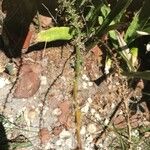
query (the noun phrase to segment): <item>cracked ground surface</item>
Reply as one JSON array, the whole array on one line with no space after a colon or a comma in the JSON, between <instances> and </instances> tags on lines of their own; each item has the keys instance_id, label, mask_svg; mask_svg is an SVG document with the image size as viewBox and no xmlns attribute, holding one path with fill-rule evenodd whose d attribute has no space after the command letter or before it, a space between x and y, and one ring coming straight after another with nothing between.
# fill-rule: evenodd
<instances>
[{"instance_id":1,"label":"cracked ground surface","mask_svg":"<svg viewBox=\"0 0 150 150\"><path fill-rule=\"evenodd\" d=\"M73 91L75 56L73 47L68 44L62 44L59 46L42 48L37 51L33 49L31 52L22 55L22 58L17 58L12 61L0 50L0 134L0 150L55 150L74 150L77 146L75 131L75 124L73 102ZM129 142L128 140L129 134L132 138L132 145L133 149L143 149L148 150L150 143L150 132L149 128L150 122L149 109L148 105L149 97L144 98L142 91L146 83L141 80L131 83L136 85L134 89L129 83L126 78L121 75L116 71L107 76L103 74L105 53L102 49L96 47L83 55L83 61L81 74L79 80L78 100L80 103L82 117L80 135L81 133L82 146L83 150L93 150L97 149L101 150L110 149L122 149L122 145ZM131 128L129 132L127 131Z\"/></svg>"},{"instance_id":2,"label":"cracked ground surface","mask_svg":"<svg viewBox=\"0 0 150 150\"><path fill-rule=\"evenodd\" d=\"M72 93L74 76L74 58L73 49L70 45L65 45L61 47L47 48L44 53L44 57L41 57L41 51L37 52L32 52L26 55L22 58L22 62L17 60L17 64L23 63L19 66L14 64L18 73L14 75L9 75L3 71L1 74L1 79L5 79L5 85L0 88L0 103L1 119L3 120L3 124L7 136L9 149L13 149L15 147L20 150L27 149L34 150L43 149L62 149L64 150L75 149L77 145L75 131L75 125ZM103 76L100 73L98 61L92 50L83 58L83 69L79 84L79 93L78 98L80 102L82 116L81 131L81 136L83 147L83 149L95 149L93 144L97 143L99 149L104 149L110 146L114 147L118 147L117 134L121 130L126 136L127 134L126 130L127 124L125 115L126 113L124 103L125 101L133 106L134 103L137 108L137 100L133 100L127 101L131 98L136 97L141 98L141 86L135 90L128 88L126 79L120 76L116 73L109 76L100 82L97 81ZM138 105L143 108L143 112L139 107L138 110L131 109L130 118L130 124L134 132L134 130L139 133L138 127L149 126L149 112L144 101Z\"/></svg>"}]
</instances>

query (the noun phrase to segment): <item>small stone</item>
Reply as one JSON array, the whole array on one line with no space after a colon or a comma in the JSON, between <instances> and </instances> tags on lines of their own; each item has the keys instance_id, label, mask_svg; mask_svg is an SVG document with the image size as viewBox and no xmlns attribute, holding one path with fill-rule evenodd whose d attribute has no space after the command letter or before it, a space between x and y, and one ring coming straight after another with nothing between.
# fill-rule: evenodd
<instances>
[{"instance_id":1,"label":"small stone","mask_svg":"<svg viewBox=\"0 0 150 150\"><path fill-rule=\"evenodd\" d=\"M87 84L88 83L84 82L82 84L83 89L87 89Z\"/></svg>"},{"instance_id":2,"label":"small stone","mask_svg":"<svg viewBox=\"0 0 150 150\"><path fill-rule=\"evenodd\" d=\"M52 113L54 113L52 114L58 116L62 114L62 112L60 108L55 108L57 109L54 109Z\"/></svg>"},{"instance_id":3,"label":"small stone","mask_svg":"<svg viewBox=\"0 0 150 150\"><path fill-rule=\"evenodd\" d=\"M86 127L84 126L82 126L80 130L80 134L83 135L87 134L86 133Z\"/></svg>"},{"instance_id":4,"label":"small stone","mask_svg":"<svg viewBox=\"0 0 150 150\"><path fill-rule=\"evenodd\" d=\"M41 85L47 85L47 80L46 76L41 76L40 78L41 82Z\"/></svg>"},{"instance_id":5,"label":"small stone","mask_svg":"<svg viewBox=\"0 0 150 150\"><path fill-rule=\"evenodd\" d=\"M90 87L93 86L93 82L88 82L88 86Z\"/></svg>"},{"instance_id":6,"label":"small stone","mask_svg":"<svg viewBox=\"0 0 150 150\"><path fill-rule=\"evenodd\" d=\"M89 97L87 100L89 103L92 103L93 100Z\"/></svg>"},{"instance_id":7,"label":"small stone","mask_svg":"<svg viewBox=\"0 0 150 150\"><path fill-rule=\"evenodd\" d=\"M107 126L109 122L109 119L107 117L104 122L104 125Z\"/></svg>"},{"instance_id":8,"label":"small stone","mask_svg":"<svg viewBox=\"0 0 150 150\"><path fill-rule=\"evenodd\" d=\"M89 79L86 74L83 74L82 79L88 81L89 81Z\"/></svg>"},{"instance_id":9,"label":"small stone","mask_svg":"<svg viewBox=\"0 0 150 150\"><path fill-rule=\"evenodd\" d=\"M0 80L0 88L3 88L5 85L10 83L9 80L3 77L1 77Z\"/></svg>"},{"instance_id":10,"label":"small stone","mask_svg":"<svg viewBox=\"0 0 150 150\"><path fill-rule=\"evenodd\" d=\"M70 138L68 140L67 138L65 142L66 146L70 149L73 149L74 148L73 144L74 145L73 141L74 143L74 140Z\"/></svg>"},{"instance_id":11,"label":"small stone","mask_svg":"<svg viewBox=\"0 0 150 150\"><path fill-rule=\"evenodd\" d=\"M70 137L71 135L72 134L68 131L64 129L60 134L59 137L62 139L66 138L65 139Z\"/></svg>"},{"instance_id":12,"label":"small stone","mask_svg":"<svg viewBox=\"0 0 150 150\"><path fill-rule=\"evenodd\" d=\"M115 108L115 104L113 102L111 105L111 109L114 109Z\"/></svg>"},{"instance_id":13,"label":"small stone","mask_svg":"<svg viewBox=\"0 0 150 150\"><path fill-rule=\"evenodd\" d=\"M139 131L137 130L135 130L131 132L131 135L135 137L138 137L139 135Z\"/></svg>"},{"instance_id":14,"label":"small stone","mask_svg":"<svg viewBox=\"0 0 150 150\"><path fill-rule=\"evenodd\" d=\"M96 120L100 121L101 119L101 118L100 114L96 113L95 116Z\"/></svg>"},{"instance_id":15,"label":"small stone","mask_svg":"<svg viewBox=\"0 0 150 150\"><path fill-rule=\"evenodd\" d=\"M35 109L30 109L28 113L28 118L31 120L33 120L36 116L37 113Z\"/></svg>"},{"instance_id":16,"label":"small stone","mask_svg":"<svg viewBox=\"0 0 150 150\"><path fill-rule=\"evenodd\" d=\"M87 131L92 134L93 133L95 133L97 129L95 124L89 124L87 127Z\"/></svg>"},{"instance_id":17,"label":"small stone","mask_svg":"<svg viewBox=\"0 0 150 150\"><path fill-rule=\"evenodd\" d=\"M39 137L41 141L41 143L46 144L50 139L50 134L48 129L47 128L43 128L41 129L40 129L39 133Z\"/></svg>"},{"instance_id":18,"label":"small stone","mask_svg":"<svg viewBox=\"0 0 150 150\"><path fill-rule=\"evenodd\" d=\"M94 115L96 112L96 110L92 108L91 110L91 114Z\"/></svg>"},{"instance_id":19,"label":"small stone","mask_svg":"<svg viewBox=\"0 0 150 150\"><path fill-rule=\"evenodd\" d=\"M87 143L91 143L93 141L93 137L91 136L92 135L88 136L86 140L87 140Z\"/></svg>"},{"instance_id":20,"label":"small stone","mask_svg":"<svg viewBox=\"0 0 150 150\"><path fill-rule=\"evenodd\" d=\"M83 107L82 106L81 112L86 113L88 113L90 107L89 103L85 103L87 104Z\"/></svg>"},{"instance_id":21,"label":"small stone","mask_svg":"<svg viewBox=\"0 0 150 150\"><path fill-rule=\"evenodd\" d=\"M62 139L58 139L60 140L57 140L55 144L57 145L55 146L61 146L62 144L63 142L64 144L64 140Z\"/></svg>"}]
</instances>

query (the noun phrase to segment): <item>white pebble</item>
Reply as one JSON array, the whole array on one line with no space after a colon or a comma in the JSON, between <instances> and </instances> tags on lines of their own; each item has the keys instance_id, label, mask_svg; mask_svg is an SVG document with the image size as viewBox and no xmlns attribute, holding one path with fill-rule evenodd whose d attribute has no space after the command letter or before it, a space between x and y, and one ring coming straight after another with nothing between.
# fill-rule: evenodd
<instances>
[{"instance_id":1,"label":"white pebble","mask_svg":"<svg viewBox=\"0 0 150 150\"><path fill-rule=\"evenodd\" d=\"M104 125L107 126L109 122L109 119L107 117L104 122Z\"/></svg>"},{"instance_id":2,"label":"white pebble","mask_svg":"<svg viewBox=\"0 0 150 150\"><path fill-rule=\"evenodd\" d=\"M89 81L89 79L86 74L83 74L82 77L83 80Z\"/></svg>"},{"instance_id":3,"label":"white pebble","mask_svg":"<svg viewBox=\"0 0 150 150\"><path fill-rule=\"evenodd\" d=\"M87 104L83 107L82 106L81 112L86 113L88 113L90 107L89 103L85 103Z\"/></svg>"},{"instance_id":4,"label":"white pebble","mask_svg":"<svg viewBox=\"0 0 150 150\"><path fill-rule=\"evenodd\" d=\"M83 89L87 89L87 84L88 83L84 82L82 84Z\"/></svg>"},{"instance_id":5,"label":"white pebble","mask_svg":"<svg viewBox=\"0 0 150 150\"><path fill-rule=\"evenodd\" d=\"M67 148L72 149L74 148L74 142L73 144L74 140L70 138L68 139L66 139L65 143L67 147Z\"/></svg>"},{"instance_id":6,"label":"white pebble","mask_svg":"<svg viewBox=\"0 0 150 150\"><path fill-rule=\"evenodd\" d=\"M93 86L93 82L88 82L88 86L91 86L89 87Z\"/></svg>"},{"instance_id":7,"label":"white pebble","mask_svg":"<svg viewBox=\"0 0 150 150\"><path fill-rule=\"evenodd\" d=\"M91 143L93 140L93 138L90 134L90 136L88 136L86 140L88 142L86 144L90 145L88 144Z\"/></svg>"},{"instance_id":8,"label":"white pebble","mask_svg":"<svg viewBox=\"0 0 150 150\"><path fill-rule=\"evenodd\" d=\"M41 78L41 85L46 85L47 83L47 77L45 76L41 76L40 80Z\"/></svg>"},{"instance_id":9,"label":"white pebble","mask_svg":"<svg viewBox=\"0 0 150 150\"><path fill-rule=\"evenodd\" d=\"M61 146L62 144L63 142L64 144L64 140L62 139L58 139L60 140L57 140L55 144L57 145L55 146Z\"/></svg>"},{"instance_id":10,"label":"white pebble","mask_svg":"<svg viewBox=\"0 0 150 150\"><path fill-rule=\"evenodd\" d=\"M96 120L100 121L101 119L101 118L100 114L96 113L95 116Z\"/></svg>"},{"instance_id":11,"label":"white pebble","mask_svg":"<svg viewBox=\"0 0 150 150\"><path fill-rule=\"evenodd\" d=\"M111 109L114 109L115 108L115 104L113 102L111 105Z\"/></svg>"},{"instance_id":12,"label":"white pebble","mask_svg":"<svg viewBox=\"0 0 150 150\"><path fill-rule=\"evenodd\" d=\"M138 137L139 135L139 131L137 130L133 130L135 131L131 131L131 135L135 137Z\"/></svg>"},{"instance_id":13,"label":"white pebble","mask_svg":"<svg viewBox=\"0 0 150 150\"><path fill-rule=\"evenodd\" d=\"M60 108L57 108L53 110L52 114L57 116L61 115L62 112Z\"/></svg>"},{"instance_id":14,"label":"white pebble","mask_svg":"<svg viewBox=\"0 0 150 150\"><path fill-rule=\"evenodd\" d=\"M91 114L94 115L96 112L96 110L92 108L91 110Z\"/></svg>"},{"instance_id":15,"label":"white pebble","mask_svg":"<svg viewBox=\"0 0 150 150\"><path fill-rule=\"evenodd\" d=\"M95 124L89 124L87 127L87 131L90 133L95 133L97 129Z\"/></svg>"},{"instance_id":16,"label":"white pebble","mask_svg":"<svg viewBox=\"0 0 150 150\"><path fill-rule=\"evenodd\" d=\"M86 133L86 127L84 126L82 126L80 130L80 134L83 135L87 134Z\"/></svg>"},{"instance_id":17,"label":"white pebble","mask_svg":"<svg viewBox=\"0 0 150 150\"><path fill-rule=\"evenodd\" d=\"M59 135L59 136L61 139L68 138L71 136L71 133L68 131L64 129Z\"/></svg>"},{"instance_id":18,"label":"white pebble","mask_svg":"<svg viewBox=\"0 0 150 150\"><path fill-rule=\"evenodd\" d=\"M89 97L87 100L89 103L92 103L93 100Z\"/></svg>"},{"instance_id":19,"label":"white pebble","mask_svg":"<svg viewBox=\"0 0 150 150\"><path fill-rule=\"evenodd\" d=\"M5 85L10 83L9 80L3 77L1 77L0 80L0 88L3 88Z\"/></svg>"}]
</instances>

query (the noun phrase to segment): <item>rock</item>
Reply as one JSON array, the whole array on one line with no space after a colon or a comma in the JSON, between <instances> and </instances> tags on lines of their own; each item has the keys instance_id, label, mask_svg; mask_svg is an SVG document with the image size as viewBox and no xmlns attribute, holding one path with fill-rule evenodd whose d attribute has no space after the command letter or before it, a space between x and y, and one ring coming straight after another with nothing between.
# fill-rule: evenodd
<instances>
[{"instance_id":1,"label":"rock","mask_svg":"<svg viewBox=\"0 0 150 150\"><path fill-rule=\"evenodd\" d=\"M88 112L90 108L90 104L89 103L85 103L87 104L83 107L82 106L81 112L85 113L89 113Z\"/></svg>"},{"instance_id":2,"label":"rock","mask_svg":"<svg viewBox=\"0 0 150 150\"><path fill-rule=\"evenodd\" d=\"M34 64L36 65L25 64L22 68L20 74L19 79L16 85L16 88L14 93L14 97L17 98L27 98L31 97L36 93L40 86L40 77L39 79L41 69L40 69L39 65Z\"/></svg>"},{"instance_id":3,"label":"rock","mask_svg":"<svg viewBox=\"0 0 150 150\"><path fill-rule=\"evenodd\" d=\"M95 124L88 124L87 129L88 132L92 134L93 133L95 133L97 129Z\"/></svg>"},{"instance_id":4,"label":"rock","mask_svg":"<svg viewBox=\"0 0 150 150\"><path fill-rule=\"evenodd\" d=\"M82 126L80 132L81 135L85 135L86 133L86 127L84 126Z\"/></svg>"},{"instance_id":5,"label":"rock","mask_svg":"<svg viewBox=\"0 0 150 150\"><path fill-rule=\"evenodd\" d=\"M52 18L46 16L40 15L39 16L39 20L41 24L42 27L45 28L49 27L53 25L52 20Z\"/></svg>"},{"instance_id":6,"label":"rock","mask_svg":"<svg viewBox=\"0 0 150 150\"><path fill-rule=\"evenodd\" d=\"M41 141L42 145L43 144L49 143L47 142L49 141L51 136L50 137L50 133L48 129L47 128L43 128L41 129L40 129L39 133L39 137Z\"/></svg>"},{"instance_id":7,"label":"rock","mask_svg":"<svg viewBox=\"0 0 150 150\"><path fill-rule=\"evenodd\" d=\"M60 108L55 108L57 109L54 109L52 113L54 114L52 115L58 116L62 114L62 110L61 112Z\"/></svg>"},{"instance_id":8,"label":"rock","mask_svg":"<svg viewBox=\"0 0 150 150\"><path fill-rule=\"evenodd\" d=\"M67 101L65 101L61 103L57 106L60 108L60 109L62 113L61 114L58 118L60 123L66 125L68 118L70 114L70 103Z\"/></svg>"},{"instance_id":9,"label":"rock","mask_svg":"<svg viewBox=\"0 0 150 150\"><path fill-rule=\"evenodd\" d=\"M59 137L62 139L66 139L71 137L71 133L68 131L64 129L60 134Z\"/></svg>"},{"instance_id":10,"label":"rock","mask_svg":"<svg viewBox=\"0 0 150 150\"><path fill-rule=\"evenodd\" d=\"M3 77L0 77L0 88L3 88L5 85L10 83L9 80Z\"/></svg>"}]
</instances>

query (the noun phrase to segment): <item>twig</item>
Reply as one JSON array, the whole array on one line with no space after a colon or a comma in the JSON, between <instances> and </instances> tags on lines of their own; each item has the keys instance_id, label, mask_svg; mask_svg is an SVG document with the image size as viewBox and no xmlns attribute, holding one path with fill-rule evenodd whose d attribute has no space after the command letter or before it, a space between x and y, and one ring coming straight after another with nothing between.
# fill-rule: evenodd
<instances>
[{"instance_id":1,"label":"twig","mask_svg":"<svg viewBox=\"0 0 150 150\"><path fill-rule=\"evenodd\" d=\"M46 4L42 3L42 6L46 9L50 16L53 20L55 23L56 25L57 23L57 21L56 20L50 11L45 5Z\"/></svg>"}]
</instances>

